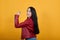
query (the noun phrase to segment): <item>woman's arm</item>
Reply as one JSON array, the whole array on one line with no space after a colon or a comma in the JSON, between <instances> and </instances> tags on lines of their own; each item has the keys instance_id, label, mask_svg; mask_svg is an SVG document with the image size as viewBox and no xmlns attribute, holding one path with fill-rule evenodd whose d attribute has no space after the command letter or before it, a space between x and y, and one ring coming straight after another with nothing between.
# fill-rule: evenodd
<instances>
[{"instance_id":1,"label":"woman's arm","mask_svg":"<svg viewBox=\"0 0 60 40\"><path fill-rule=\"evenodd\" d=\"M29 23L28 21L25 21L21 23L19 23L19 15L15 15L15 27L18 28L24 27L30 24Z\"/></svg>"}]
</instances>

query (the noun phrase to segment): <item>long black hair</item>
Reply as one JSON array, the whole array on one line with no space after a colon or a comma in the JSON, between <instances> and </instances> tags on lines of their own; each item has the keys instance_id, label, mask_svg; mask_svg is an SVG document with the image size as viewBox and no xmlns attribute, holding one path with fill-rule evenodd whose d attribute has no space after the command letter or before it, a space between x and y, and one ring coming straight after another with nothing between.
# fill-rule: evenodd
<instances>
[{"instance_id":1,"label":"long black hair","mask_svg":"<svg viewBox=\"0 0 60 40\"><path fill-rule=\"evenodd\" d=\"M31 11L32 15L33 16L31 16L34 23L34 32L35 34L39 34L38 22L37 17L36 11L34 7L29 7Z\"/></svg>"}]
</instances>

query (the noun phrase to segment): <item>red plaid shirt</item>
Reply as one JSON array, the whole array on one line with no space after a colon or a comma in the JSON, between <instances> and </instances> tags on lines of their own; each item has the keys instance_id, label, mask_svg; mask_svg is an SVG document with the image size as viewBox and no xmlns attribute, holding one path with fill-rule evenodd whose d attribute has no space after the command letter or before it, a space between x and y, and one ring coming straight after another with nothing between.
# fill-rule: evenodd
<instances>
[{"instance_id":1,"label":"red plaid shirt","mask_svg":"<svg viewBox=\"0 0 60 40\"><path fill-rule=\"evenodd\" d=\"M19 22L19 15L15 15L15 27L18 28L22 28L22 33L21 37L22 39L27 38L37 37L36 36L36 34L34 34L34 27L33 23L34 25L32 18L27 18L24 22L20 23Z\"/></svg>"}]
</instances>

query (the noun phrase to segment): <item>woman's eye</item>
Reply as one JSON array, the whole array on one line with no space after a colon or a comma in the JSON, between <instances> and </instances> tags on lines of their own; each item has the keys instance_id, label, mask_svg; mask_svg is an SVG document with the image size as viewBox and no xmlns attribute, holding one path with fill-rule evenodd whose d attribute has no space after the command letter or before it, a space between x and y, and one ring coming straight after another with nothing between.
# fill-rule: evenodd
<instances>
[{"instance_id":1,"label":"woman's eye","mask_svg":"<svg viewBox=\"0 0 60 40\"><path fill-rule=\"evenodd\" d=\"M32 11L28 11L26 12L30 12Z\"/></svg>"}]
</instances>

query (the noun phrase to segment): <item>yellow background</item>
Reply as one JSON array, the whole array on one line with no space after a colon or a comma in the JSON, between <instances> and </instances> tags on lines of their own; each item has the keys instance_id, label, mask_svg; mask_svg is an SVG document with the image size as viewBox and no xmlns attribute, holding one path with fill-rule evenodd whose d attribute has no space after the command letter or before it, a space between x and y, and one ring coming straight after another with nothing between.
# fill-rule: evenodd
<instances>
[{"instance_id":1,"label":"yellow background","mask_svg":"<svg viewBox=\"0 0 60 40\"><path fill-rule=\"evenodd\" d=\"M38 18L39 27L40 31L40 34L37 35L38 40L60 40L60 4L59 6L60 2L59 4L60 1L58 0L0 0L0 40L22 40L20 39L21 37L21 28L15 28L14 23L14 14L15 16L16 12L21 11L21 14L19 19L20 21L21 22L25 20L27 16L26 17L26 12L28 7L31 6L35 7L37 12Z\"/></svg>"}]
</instances>

